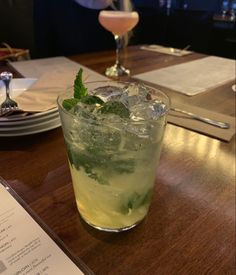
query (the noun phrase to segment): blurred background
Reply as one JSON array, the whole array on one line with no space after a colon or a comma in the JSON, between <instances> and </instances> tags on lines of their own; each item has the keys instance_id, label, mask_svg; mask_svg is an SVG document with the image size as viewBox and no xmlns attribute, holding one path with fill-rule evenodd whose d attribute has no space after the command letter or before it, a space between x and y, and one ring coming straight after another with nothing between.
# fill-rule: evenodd
<instances>
[{"instance_id":1,"label":"blurred background","mask_svg":"<svg viewBox=\"0 0 236 275\"><path fill-rule=\"evenodd\" d=\"M73 0L0 0L0 21L1 25L0 36L0 42L5 42L13 47L20 48L27 48L30 50L31 58L36 58L63 55L71 55L86 52L99 51L109 49L114 49L114 40L112 34L105 30L98 22L98 16L99 10L86 8L80 5ZM140 19L138 24L135 28L129 42L130 45L145 44L156 44L180 48L191 45L190 50L208 54L231 58L235 58L236 53L235 10L236 2L233 0L229 1L221 0L132 0L133 8L139 13Z\"/></svg>"}]
</instances>

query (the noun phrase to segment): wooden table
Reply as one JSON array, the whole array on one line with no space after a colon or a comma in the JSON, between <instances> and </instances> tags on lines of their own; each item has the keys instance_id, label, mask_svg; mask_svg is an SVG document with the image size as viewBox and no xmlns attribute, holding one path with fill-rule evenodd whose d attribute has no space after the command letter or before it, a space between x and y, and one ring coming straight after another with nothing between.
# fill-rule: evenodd
<instances>
[{"instance_id":1,"label":"wooden table","mask_svg":"<svg viewBox=\"0 0 236 275\"><path fill-rule=\"evenodd\" d=\"M141 224L132 230L122 233L107 233L96 230L88 226L81 220L76 208L61 128L38 134L24 137L0 138L0 174L24 200L66 245L77 256L96 274L158 274L162 275L191 274L235 274L235 140L227 143L172 125L168 123L165 136L160 164L157 170L157 176L154 195L149 214ZM125 64L134 74L199 58L201 54L194 54L180 58L141 50L137 47L129 47L125 53ZM234 96L230 88L231 83L214 90L214 104L211 91L203 96L196 96L193 104L222 112L234 116L235 107ZM79 55L71 58L101 73L114 61L114 51ZM177 94L178 100L184 100L184 96ZM222 94L224 89L224 105ZM3 65L0 70L6 69Z\"/></svg>"}]
</instances>

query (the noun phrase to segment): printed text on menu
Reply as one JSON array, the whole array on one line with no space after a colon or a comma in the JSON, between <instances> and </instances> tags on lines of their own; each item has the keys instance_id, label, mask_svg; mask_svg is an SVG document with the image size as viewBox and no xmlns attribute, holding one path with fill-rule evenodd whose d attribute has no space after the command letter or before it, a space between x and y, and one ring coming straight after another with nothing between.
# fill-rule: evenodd
<instances>
[{"instance_id":1,"label":"printed text on menu","mask_svg":"<svg viewBox=\"0 0 236 275\"><path fill-rule=\"evenodd\" d=\"M0 183L0 275L63 275L67 274L74 275L84 274L82 272L45 232L34 220L27 212L11 195Z\"/></svg>"}]
</instances>

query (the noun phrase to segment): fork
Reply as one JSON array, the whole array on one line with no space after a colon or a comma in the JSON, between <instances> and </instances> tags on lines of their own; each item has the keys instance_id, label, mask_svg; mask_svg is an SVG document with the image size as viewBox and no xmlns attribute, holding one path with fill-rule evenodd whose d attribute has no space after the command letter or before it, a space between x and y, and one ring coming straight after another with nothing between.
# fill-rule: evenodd
<instances>
[{"instance_id":1,"label":"fork","mask_svg":"<svg viewBox=\"0 0 236 275\"><path fill-rule=\"evenodd\" d=\"M0 74L0 78L3 82L5 86L6 90L6 98L2 104L0 106L0 115L4 115L9 112L11 112L17 110L18 110L18 105L15 101L10 98L10 83L12 79L13 76L12 73L8 72L3 72Z\"/></svg>"}]
</instances>

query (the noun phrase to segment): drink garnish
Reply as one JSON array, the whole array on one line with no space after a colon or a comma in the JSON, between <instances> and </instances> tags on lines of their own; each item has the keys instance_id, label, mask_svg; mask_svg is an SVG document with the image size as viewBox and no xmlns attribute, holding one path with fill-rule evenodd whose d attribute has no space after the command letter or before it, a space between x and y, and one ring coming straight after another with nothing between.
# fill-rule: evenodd
<instances>
[{"instance_id":1,"label":"drink garnish","mask_svg":"<svg viewBox=\"0 0 236 275\"><path fill-rule=\"evenodd\" d=\"M86 96L88 95L88 91L86 87L85 87L83 83L82 78L83 69L81 67L79 71L80 72L78 72L74 81L74 98L81 99L81 98Z\"/></svg>"},{"instance_id":2,"label":"drink garnish","mask_svg":"<svg viewBox=\"0 0 236 275\"><path fill-rule=\"evenodd\" d=\"M104 102L102 99L94 95L90 95L92 96L86 96L81 98L80 102L84 103L85 104L91 105L96 104L102 105Z\"/></svg>"},{"instance_id":3,"label":"drink garnish","mask_svg":"<svg viewBox=\"0 0 236 275\"><path fill-rule=\"evenodd\" d=\"M82 80L83 69L81 67L79 71L80 72L78 72L74 81L74 96L73 98L65 99L62 104L63 107L68 111L69 111L80 102L90 105L95 105L97 104L101 107L99 111L103 114L112 113L117 115L121 117L122 118L129 118L130 114L130 112L128 108L122 103L118 101L109 101L105 103L104 102L101 98L95 95L90 95L88 94L88 90L85 86Z\"/></svg>"},{"instance_id":4,"label":"drink garnish","mask_svg":"<svg viewBox=\"0 0 236 275\"><path fill-rule=\"evenodd\" d=\"M83 139L83 131L80 132L80 139L88 141L87 134L94 141L86 146L85 146L84 150L80 150L78 154L73 153L73 149L68 145L68 154L70 163L74 165L77 170L83 169L89 177L95 180L100 184L109 185L109 175L106 174L112 174L133 173L135 164L133 159L121 160L114 158L113 154L104 154L104 140L106 145L106 150L109 150L110 145L112 149L115 146L119 146L121 140L120 133L111 131L107 133L98 131L92 126L85 132L85 136ZM82 82L82 77L83 69L81 68L76 76L74 83L74 91L73 98L65 99L62 104L67 111L76 111L73 108L80 104L93 105L95 108L90 110L96 109L102 114L114 114L122 118L129 118L130 112L128 108L121 102L113 100L105 102L98 96L88 94L88 90Z\"/></svg>"},{"instance_id":5,"label":"drink garnish","mask_svg":"<svg viewBox=\"0 0 236 275\"><path fill-rule=\"evenodd\" d=\"M78 72L74 81L74 91L73 98L65 99L62 104L63 107L68 111L74 107L80 100L83 97L88 95L87 89L84 85L82 81L82 76L83 70L84 69L80 68L79 72Z\"/></svg>"},{"instance_id":6,"label":"drink garnish","mask_svg":"<svg viewBox=\"0 0 236 275\"><path fill-rule=\"evenodd\" d=\"M130 112L128 108L121 102L117 101L109 101L105 103L104 103L101 109L100 108L100 112L104 114L111 113L115 114L121 117L122 118L129 118L130 114Z\"/></svg>"},{"instance_id":7,"label":"drink garnish","mask_svg":"<svg viewBox=\"0 0 236 275\"><path fill-rule=\"evenodd\" d=\"M79 72L78 72L74 81L74 91L73 98L65 99L62 104L64 108L68 111L72 109L78 102L81 102L89 105L94 104L103 104L103 102L100 98L96 96L92 96L88 95L88 91L84 84L83 85L82 76L83 70L84 69L80 68Z\"/></svg>"}]
</instances>

